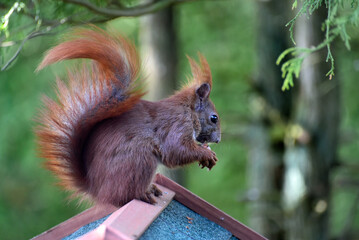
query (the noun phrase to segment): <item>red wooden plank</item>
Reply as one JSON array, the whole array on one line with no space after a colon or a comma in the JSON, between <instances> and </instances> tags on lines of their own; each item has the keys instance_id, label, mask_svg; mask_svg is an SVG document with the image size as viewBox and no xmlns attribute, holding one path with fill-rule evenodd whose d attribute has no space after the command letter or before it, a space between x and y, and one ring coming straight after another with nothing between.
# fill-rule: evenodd
<instances>
[{"instance_id":1,"label":"red wooden plank","mask_svg":"<svg viewBox=\"0 0 359 240\"><path fill-rule=\"evenodd\" d=\"M175 192L175 199L187 207L221 226L231 232L233 235L242 240L265 240L266 238L257 233L246 226L242 224L235 219L223 212L186 189L175 182L160 174L157 174L155 178L155 183L159 184Z\"/></svg>"},{"instance_id":2,"label":"red wooden plank","mask_svg":"<svg viewBox=\"0 0 359 240\"><path fill-rule=\"evenodd\" d=\"M111 205L98 205L86 210L81 213L54 227L37 236L31 239L36 240L61 239L67 236L76 231L81 227L87 224L96 220L104 217L118 209Z\"/></svg>"},{"instance_id":3,"label":"red wooden plank","mask_svg":"<svg viewBox=\"0 0 359 240\"><path fill-rule=\"evenodd\" d=\"M99 227L92 231L84 235L77 239L78 240L130 240L130 238L115 229L111 229L109 228L105 225L100 225Z\"/></svg>"},{"instance_id":4,"label":"red wooden plank","mask_svg":"<svg viewBox=\"0 0 359 240\"><path fill-rule=\"evenodd\" d=\"M168 205L172 200L174 196L174 192L168 189L158 185L157 186L163 193L162 197L156 198L157 204L153 205L137 200L133 200L129 203L123 211L118 214L115 213L107 220L103 223L110 229L116 230L129 237L129 239L138 239L158 216Z\"/></svg>"},{"instance_id":5,"label":"red wooden plank","mask_svg":"<svg viewBox=\"0 0 359 240\"><path fill-rule=\"evenodd\" d=\"M104 240L106 235L106 230L107 230L105 225L100 225L99 227L92 231L84 235L85 237L86 235L86 240ZM108 240L109 240L109 238L105 239ZM78 238L80 239L83 237Z\"/></svg>"}]
</instances>

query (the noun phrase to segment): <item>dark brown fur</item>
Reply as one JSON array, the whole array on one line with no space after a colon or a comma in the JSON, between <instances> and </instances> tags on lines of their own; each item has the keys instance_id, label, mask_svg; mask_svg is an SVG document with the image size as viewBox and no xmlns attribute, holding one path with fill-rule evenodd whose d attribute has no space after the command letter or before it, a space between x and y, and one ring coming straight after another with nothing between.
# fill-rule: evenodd
<instances>
[{"instance_id":1,"label":"dark brown fur","mask_svg":"<svg viewBox=\"0 0 359 240\"><path fill-rule=\"evenodd\" d=\"M189 57L194 79L180 91L168 98L157 102L152 102L141 100L143 94L136 83L139 70L138 56L133 45L122 37L114 36L97 29L83 29L71 34L74 38L57 46L48 52L38 69L61 60L77 58L89 58L94 60L91 68L84 67L78 73L69 73L69 85L57 80L58 92L58 102L45 98L45 106L39 118L40 125L36 131L42 157L47 158L46 166L59 177L64 187L77 193L89 195L97 201L103 203L110 203L116 206L120 206L135 198L151 203L155 202L151 194L158 195L158 191L151 186L152 179L159 162L171 168L188 164L197 161L204 167L212 168L217 160L216 155L204 144L199 144L195 141L197 137L203 143L220 141L220 128L219 123L210 122L210 117L217 114L213 104L208 98L212 87L212 78L208 64L204 57L200 55L200 66Z\"/></svg>"}]
</instances>

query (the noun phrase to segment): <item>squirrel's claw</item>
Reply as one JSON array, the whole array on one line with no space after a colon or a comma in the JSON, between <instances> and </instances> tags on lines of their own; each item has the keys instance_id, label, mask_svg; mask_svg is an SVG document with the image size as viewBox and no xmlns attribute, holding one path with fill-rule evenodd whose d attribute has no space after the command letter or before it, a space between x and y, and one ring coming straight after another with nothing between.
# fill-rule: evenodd
<instances>
[{"instance_id":1,"label":"squirrel's claw","mask_svg":"<svg viewBox=\"0 0 359 240\"><path fill-rule=\"evenodd\" d=\"M149 191L156 197L162 196L162 192L155 184L151 184L150 189Z\"/></svg>"},{"instance_id":2,"label":"squirrel's claw","mask_svg":"<svg viewBox=\"0 0 359 240\"><path fill-rule=\"evenodd\" d=\"M150 191L146 191L143 196L142 195L139 199L144 202L146 202L153 205L157 203L156 201L151 194L151 192Z\"/></svg>"},{"instance_id":3,"label":"squirrel's claw","mask_svg":"<svg viewBox=\"0 0 359 240\"><path fill-rule=\"evenodd\" d=\"M215 165L218 160L215 153L211 151L211 155L212 154L209 159L204 159L199 161L199 167L200 165L202 169L205 167L207 167L210 171L214 165Z\"/></svg>"}]
</instances>

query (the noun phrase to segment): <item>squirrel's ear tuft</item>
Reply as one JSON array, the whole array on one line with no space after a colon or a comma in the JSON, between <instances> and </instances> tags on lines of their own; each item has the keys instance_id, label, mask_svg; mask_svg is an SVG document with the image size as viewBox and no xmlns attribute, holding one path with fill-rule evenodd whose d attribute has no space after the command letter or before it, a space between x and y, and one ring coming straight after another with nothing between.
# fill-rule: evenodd
<instances>
[{"instance_id":1,"label":"squirrel's ear tuft","mask_svg":"<svg viewBox=\"0 0 359 240\"><path fill-rule=\"evenodd\" d=\"M193 77L193 80L197 85L207 83L211 89L212 85L212 77L209 65L206 59L202 54L198 53L198 54L200 61L200 65L194 60L191 58L187 56L188 59L190 64Z\"/></svg>"},{"instance_id":2,"label":"squirrel's ear tuft","mask_svg":"<svg viewBox=\"0 0 359 240\"><path fill-rule=\"evenodd\" d=\"M201 76L201 82L204 83L208 83L211 89L212 87L212 76L210 68L208 63L205 57L200 53L198 53L198 54L200 61L202 73Z\"/></svg>"},{"instance_id":3,"label":"squirrel's ear tuft","mask_svg":"<svg viewBox=\"0 0 359 240\"><path fill-rule=\"evenodd\" d=\"M196 94L200 100L204 100L204 99L208 98L211 90L210 85L207 83L205 83L200 86L200 87L196 89Z\"/></svg>"}]
</instances>

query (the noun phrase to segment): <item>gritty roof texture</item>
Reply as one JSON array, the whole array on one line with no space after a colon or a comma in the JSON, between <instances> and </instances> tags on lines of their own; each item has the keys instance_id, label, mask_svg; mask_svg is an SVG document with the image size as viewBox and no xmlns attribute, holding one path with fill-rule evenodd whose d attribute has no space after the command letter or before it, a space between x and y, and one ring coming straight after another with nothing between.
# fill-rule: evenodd
<instances>
[{"instance_id":1,"label":"gritty roof texture","mask_svg":"<svg viewBox=\"0 0 359 240\"><path fill-rule=\"evenodd\" d=\"M189 209L174 199L169 205L151 225L147 231L142 236L139 240L151 240L155 239L157 240L178 239L215 240L220 240L237 239L227 230L215 223Z\"/></svg>"}]
</instances>

